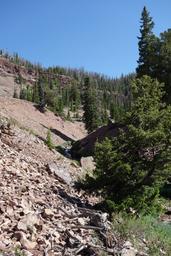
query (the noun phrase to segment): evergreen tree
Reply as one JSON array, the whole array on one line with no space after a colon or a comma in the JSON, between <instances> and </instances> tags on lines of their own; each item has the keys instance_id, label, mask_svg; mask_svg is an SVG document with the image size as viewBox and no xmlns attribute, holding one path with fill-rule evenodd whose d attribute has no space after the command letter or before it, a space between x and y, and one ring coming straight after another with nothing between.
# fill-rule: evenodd
<instances>
[{"instance_id":1,"label":"evergreen tree","mask_svg":"<svg viewBox=\"0 0 171 256\"><path fill-rule=\"evenodd\" d=\"M33 92L31 86L27 85L27 99L26 97L27 101L32 101L33 96Z\"/></svg>"},{"instance_id":2,"label":"evergreen tree","mask_svg":"<svg viewBox=\"0 0 171 256\"><path fill-rule=\"evenodd\" d=\"M160 34L161 41L160 58L160 63L157 75L157 77L160 81L165 83L165 92L166 90L165 101L170 104L171 104L171 29L168 29L168 30Z\"/></svg>"},{"instance_id":3,"label":"evergreen tree","mask_svg":"<svg viewBox=\"0 0 171 256\"><path fill-rule=\"evenodd\" d=\"M26 100L27 98L27 89L25 87L21 86L20 89L20 99Z\"/></svg>"},{"instance_id":4,"label":"evergreen tree","mask_svg":"<svg viewBox=\"0 0 171 256\"><path fill-rule=\"evenodd\" d=\"M78 88L78 85L75 84L71 86L70 95L70 101L73 102L74 107L73 108L74 112L77 111L78 107L79 109L80 103L80 92Z\"/></svg>"},{"instance_id":5,"label":"evergreen tree","mask_svg":"<svg viewBox=\"0 0 171 256\"><path fill-rule=\"evenodd\" d=\"M124 115L124 111L122 107L119 106L112 102L111 101L110 110L110 117L116 122L120 122L122 119Z\"/></svg>"},{"instance_id":6,"label":"evergreen tree","mask_svg":"<svg viewBox=\"0 0 171 256\"><path fill-rule=\"evenodd\" d=\"M57 109L58 114L63 115L64 114L63 109L64 111L64 107L62 98L58 98L58 102Z\"/></svg>"},{"instance_id":7,"label":"evergreen tree","mask_svg":"<svg viewBox=\"0 0 171 256\"><path fill-rule=\"evenodd\" d=\"M139 55L138 66L136 70L138 77L140 77L144 75L148 75L154 77L155 77L156 73L156 67L158 64L159 59L158 61L159 44L160 46L159 39L153 34L152 30L154 26L154 23L149 13L146 8L144 6L141 16L140 37L138 37L139 41L138 43L139 49Z\"/></svg>"},{"instance_id":8,"label":"evergreen tree","mask_svg":"<svg viewBox=\"0 0 171 256\"><path fill-rule=\"evenodd\" d=\"M32 101L33 102L34 102L38 104L39 102L39 94L38 87L38 83L34 83L36 84L33 86Z\"/></svg>"},{"instance_id":9,"label":"evergreen tree","mask_svg":"<svg viewBox=\"0 0 171 256\"><path fill-rule=\"evenodd\" d=\"M83 111L84 109L83 119L85 123L86 129L87 129L89 133L93 131L98 128L98 127L100 123L100 116L98 112L97 99L95 91L92 87L91 89L90 80L87 76L87 78L85 78L84 88L83 101Z\"/></svg>"},{"instance_id":10,"label":"evergreen tree","mask_svg":"<svg viewBox=\"0 0 171 256\"><path fill-rule=\"evenodd\" d=\"M149 212L154 209L158 209L158 201L159 189L171 174L171 153L170 149L171 143L171 107L169 106L165 107L161 102L163 96L162 85L156 80L152 80L149 76L145 76L140 79L136 79L132 85L133 100L131 109L124 118L123 127L120 131L118 136L112 140L106 140L101 144L97 144L95 158L97 167L94 173L95 177L95 181L93 184L93 189L97 188L101 190L112 206L116 209L128 209L132 207L140 211L142 210Z\"/></svg>"},{"instance_id":11,"label":"evergreen tree","mask_svg":"<svg viewBox=\"0 0 171 256\"><path fill-rule=\"evenodd\" d=\"M137 72L137 76L140 77L143 75L148 75L154 78L156 78L161 82L165 82L165 91L166 93L163 100L167 103L171 104L171 28L161 34L159 39L154 35L152 31L154 24L145 6L142 13L141 22L141 26L140 31L141 35L139 38L139 55L138 66L136 70Z\"/></svg>"},{"instance_id":12,"label":"evergreen tree","mask_svg":"<svg viewBox=\"0 0 171 256\"><path fill-rule=\"evenodd\" d=\"M45 96L44 85L43 78L41 77L39 77L38 83L38 87L39 101L39 105L40 111L44 112L45 110L45 104L46 106L45 100Z\"/></svg>"},{"instance_id":13,"label":"evergreen tree","mask_svg":"<svg viewBox=\"0 0 171 256\"><path fill-rule=\"evenodd\" d=\"M49 128L47 132L46 142L45 142L49 149L52 150L54 147L51 136L51 132Z\"/></svg>"}]
</instances>

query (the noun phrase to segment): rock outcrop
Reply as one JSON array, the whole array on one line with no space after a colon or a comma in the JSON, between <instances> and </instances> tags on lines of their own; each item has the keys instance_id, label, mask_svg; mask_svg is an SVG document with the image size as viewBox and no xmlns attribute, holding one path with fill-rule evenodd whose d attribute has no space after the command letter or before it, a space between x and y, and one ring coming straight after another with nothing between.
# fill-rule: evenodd
<instances>
[{"instance_id":1,"label":"rock outcrop","mask_svg":"<svg viewBox=\"0 0 171 256\"><path fill-rule=\"evenodd\" d=\"M71 153L74 158L78 158L92 156L94 152L94 148L96 141L101 142L107 137L109 138L116 137L118 133L119 129L125 129L123 125L116 123L112 123L107 125L99 128L95 131L91 133L82 139L79 140L74 143L71 149Z\"/></svg>"}]
</instances>

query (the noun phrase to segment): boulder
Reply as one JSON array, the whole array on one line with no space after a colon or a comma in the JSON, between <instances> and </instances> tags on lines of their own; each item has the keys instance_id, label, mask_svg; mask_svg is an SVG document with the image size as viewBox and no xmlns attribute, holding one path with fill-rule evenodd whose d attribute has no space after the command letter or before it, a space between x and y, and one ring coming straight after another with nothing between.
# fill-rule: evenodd
<instances>
[{"instance_id":1,"label":"boulder","mask_svg":"<svg viewBox=\"0 0 171 256\"><path fill-rule=\"evenodd\" d=\"M14 235L17 240L20 241L22 248L28 250L33 250L37 245L37 243L33 241L31 241L26 238L26 234L22 232L16 232Z\"/></svg>"},{"instance_id":2,"label":"boulder","mask_svg":"<svg viewBox=\"0 0 171 256\"><path fill-rule=\"evenodd\" d=\"M68 185L71 185L72 183L72 179L70 173L69 174L68 170L65 169L60 167L56 164L55 163L51 163L46 167L48 167L48 171L50 174L54 174L57 178L58 179L62 182Z\"/></svg>"},{"instance_id":3,"label":"boulder","mask_svg":"<svg viewBox=\"0 0 171 256\"><path fill-rule=\"evenodd\" d=\"M26 215L18 222L17 227L18 230L26 231L34 228L34 225L37 224L37 225L39 224L39 220L38 216L34 213L30 213Z\"/></svg>"},{"instance_id":4,"label":"boulder","mask_svg":"<svg viewBox=\"0 0 171 256\"><path fill-rule=\"evenodd\" d=\"M137 254L137 250L132 246L131 242L127 241L126 241L123 246L123 249L121 251L121 256L136 256Z\"/></svg>"},{"instance_id":5,"label":"boulder","mask_svg":"<svg viewBox=\"0 0 171 256\"><path fill-rule=\"evenodd\" d=\"M95 164L93 158L94 157L89 156L91 157L82 157L80 161L81 165L81 166L83 169L83 170L87 171L87 170L91 171L95 169Z\"/></svg>"},{"instance_id":6,"label":"boulder","mask_svg":"<svg viewBox=\"0 0 171 256\"><path fill-rule=\"evenodd\" d=\"M48 208L45 208L43 212L43 217L46 218L51 218L54 214L52 210Z\"/></svg>"}]
</instances>

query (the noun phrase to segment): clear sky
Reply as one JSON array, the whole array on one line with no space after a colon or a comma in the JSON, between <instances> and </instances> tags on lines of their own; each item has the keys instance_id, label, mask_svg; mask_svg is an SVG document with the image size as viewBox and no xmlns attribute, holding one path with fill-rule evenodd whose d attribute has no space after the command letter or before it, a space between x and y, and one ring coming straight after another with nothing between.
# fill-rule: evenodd
<instances>
[{"instance_id":1,"label":"clear sky","mask_svg":"<svg viewBox=\"0 0 171 256\"><path fill-rule=\"evenodd\" d=\"M146 5L155 23L154 32L157 34L171 27L171 0L1 0L0 27L0 48L9 51L10 53L17 52L23 57L35 63L40 63L44 66L52 66L56 65L75 68L84 67L85 70L98 72L111 76L118 76L122 73L126 74L135 70L137 58L138 58L137 37L139 34L140 16L143 6Z\"/></svg>"}]
</instances>

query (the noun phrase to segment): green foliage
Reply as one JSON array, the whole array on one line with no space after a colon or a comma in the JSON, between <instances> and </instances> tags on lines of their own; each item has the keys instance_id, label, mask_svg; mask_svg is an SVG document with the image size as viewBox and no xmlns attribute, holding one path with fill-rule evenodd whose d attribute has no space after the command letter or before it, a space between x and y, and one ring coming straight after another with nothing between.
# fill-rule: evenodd
<instances>
[{"instance_id":1,"label":"green foliage","mask_svg":"<svg viewBox=\"0 0 171 256\"><path fill-rule=\"evenodd\" d=\"M28 101L32 101L33 95L33 91L32 87L28 86L30 85L24 86L26 85L21 85L20 94L20 99L23 99Z\"/></svg>"},{"instance_id":2,"label":"green foliage","mask_svg":"<svg viewBox=\"0 0 171 256\"><path fill-rule=\"evenodd\" d=\"M139 47L139 53L138 66L136 70L137 72L137 76L140 77L144 75L148 75L154 78L157 78L161 82L165 83L165 91L166 93L163 99L167 103L171 104L171 46L171 28L160 34L160 37L155 36L152 31L154 24L145 6L144 7L141 18L140 37L138 37L139 41L138 45Z\"/></svg>"},{"instance_id":3,"label":"green foliage","mask_svg":"<svg viewBox=\"0 0 171 256\"><path fill-rule=\"evenodd\" d=\"M37 103L38 105L39 103L39 94L38 87L37 83L36 83L33 88L32 101L33 102Z\"/></svg>"},{"instance_id":4,"label":"green foliage","mask_svg":"<svg viewBox=\"0 0 171 256\"><path fill-rule=\"evenodd\" d=\"M124 115L124 111L123 107L121 107L116 104L112 102L110 105L110 117L116 122L120 122L122 119Z\"/></svg>"},{"instance_id":5,"label":"green foliage","mask_svg":"<svg viewBox=\"0 0 171 256\"><path fill-rule=\"evenodd\" d=\"M51 136L51 132L49 128L47 132L46 142L45 142L49 149L52 150L54 147Z\"/></svg>"},{"instance_id":6,"label":"green foliage","mask_svg":"<svg viewBox=\"0 0 171 256\"><path fill-rule=\"evenodd\" d=\"M137 211L142 211L146 213L157 210L160 210L160 202L158 201L160 188L171 173L171 154L170 150L171 136L171 106L166 107L160 102L163 95L162 89L163 85L158 83L157 80L153 80L149 77L145 76L143 78L134 80L132 87L133 100L130 111L125 116L123 123L125 128L121 129L118 136L112 140L107 139L101 144L97 143L95 154L96 168L94 182L94 188L100 189L106 199L110 200L113 205L112 207L118 210L127 209L131 207L136 208Z\"/></svg>"},{"instance_id":7,"label":"green foliage","mask_svg":"<svg viewBox=\"0 0 171 256\"><path fill-rule=\"evenodd\" d=\"M23 88L23 86L20 90L20 99L26 99L27 97L27 92L26 88Z\"/></svg>"},{"instance_id":8,"label":"green foliage","mask_svg":"<svg viewBox=\"0 0 171 256\"><path fill-rule=\"evenodd\" d=\"M161 32L160 39L160 61L158 66L159 66L157 71L158 71L156 76L159 80L160 81L165 83L165 89L166 93L165 98L164 98L166 102L170 104L171 102L171 29L168 29L168 30L162 33Z\"/></svg>"},{"instance_id":9,"label":"green foliage","mask_svg":"<svg viewBox=\"0 0 171 256\"><path fill-rule=\"evenodd\" d=\"M162 188L161 188L160 192L161 196L163 196L165 198L171 199L171 183L170 182L166 182Z\"/></svg>"},{"instance_id":10,"label":"green foliage","mask_svg":"<svg viewBox=\"0 0 171 256\"><path fill-rule=\"evenodd\" d=\"M74 84L73 86L72 84L69 95L70 102L72 102L73 106L71 110L71 111L75 111L74 112L78 110L81 102L80 95L80 91L78 87L78 85Z\"/></svg>"},{"instance_id":11,"label":"green foliage","mask_svg":"<svg viewBox=\"0 0 171 256\"><path fill-rule=\"evenodd\" d=\"M85 81L85 85L83 99L83 107L84 113L83 118L85 123L86 129L87 129L89 133L97 129L100 124L101 120L100 119L100 114L98 111L99 108L98 105L96 92L91 86L89 78L86 78Z\"/></svg>"},{"instance_id":12,"label":"green foliage","mask_svg":"<svg viewBox=\"0 0 171 256\"><path fill-rule=\"evenodd\" d=\"M15 250L15 256L26 256L24 252L23 253L21 249L17 247Z\"/></svg>"},{"instance_id":13,"label":"green foliage","mask_svg":"<svg viewBox=\"0 0 171 256\"><path fill-rule=\"evenodd\" d=\"M102 125L107 123L109 115L111 103L115 103L115 109L121 109L125 112L130 102L130 90L129 81L136 75L132 74L124 76L123 75L119 78L112 78L96 73L87 72L82 69L75 69L56 67L43 68L40 64L34 65L28 61L18 56L18 54L11 55L3 50L0 50L0 55L19 67L23 66L28 74L32 74L36 81L34 84L27 86L26 81L19 73L15 79L15 82L21 85L20 99L28 100L38 104L39 109L43 112L45 111L45 106L56 114L63 116L66 108L73 112L72 117L76 116L79 110L82 110L82 106L84 103L83 90L84 92L84 82L87 77L90 80L92 93L98 108L98 125Z\"/></svg>"},{"instance_id":14,"label":"green foliage","mask_svg":"<svg viewBox=\"0 0 171 256\"><path fill-rule=\"evenodd\" d=\"M138 251L142 251L145 252L144 250L145 248L149 248L146 252L148 255L153 256L158 256L162 255L161 250L166 253L164 254L166 255L170 255L171 249L171 226L168 224L162 223L155 218L150 215L144 216L139 217L141 218L136 218L135 216L131 216L126 214L120 214L113 214L113 229L115 233L125 240L126 239L127 239L132 243L134 247L138 249Z\"/></svg>"},{"instance_id":15,"label":"green foliage","mask_svg":"<svg viewBox=\"0 0 171 256\"><path fill-rule=\"evenodd\" d=\"M45 97L45 91L44 87L45 87L44 81L41 76L39 76L38 83L38 88L39 102L39 107L42 112L46 111L45 110L45 104L46 106Z\"/></svg>"},{"instance_id":16,"label":"green foliage","mask_svg":"<svg viewBox=\"0 0 171 256\"><path fill-rule=\"evenodd\" d=\"M143 75L147 75L155 77L155 68L158 63L159 40L153 33L152 30L154 26L154 23L147 10L145 6L143 9L141 18L140 37L138 37L139 41L138 45L139 47L139 57L137 71L138 76L140 77Z\"/></svg>"},{"instance_id":17,"label":"green foliage","mask_svg":"<svg viewBox=\"0 0 171 256\"><path fill-rule=\"evenodd\" d=\"M0 55L20 67L20 66L24 67L29 74L35 75L36 82L34 84L27 86L26 81L19 73L15 79L15 82L21 85L20 95L20 99L28 100L36 103L41 111L44 112L46 107L57 114L64 116L64 109L69 108L73 113L72 117L78 115L78 111L82 109L84 102L83 92L84 88L84 80L88 77L91 82L91 88L95 95L94 96L98 109L99 107L98 125L106 124L108 120L110 110L110 106L112 102L120 109L121 107L125 112L130 101L130 92L129 81L136 75L132 74L124 76L123 75L119 78L112 78L96 73L87 72L82 69L74 69L58 67L43 68L40 64L34 65L28 61L18 56L18 54L11 55L7 52L0 50Z\"/></svg>"}]
</instances>

